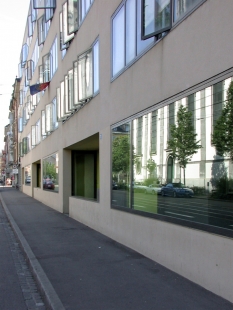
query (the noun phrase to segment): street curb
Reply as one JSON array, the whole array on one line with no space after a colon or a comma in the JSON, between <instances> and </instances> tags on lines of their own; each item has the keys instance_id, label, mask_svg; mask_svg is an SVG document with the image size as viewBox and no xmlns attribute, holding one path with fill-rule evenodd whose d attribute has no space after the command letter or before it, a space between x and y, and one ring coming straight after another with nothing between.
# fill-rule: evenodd
<instances>
[{"instance_id":1,"label":"street curb","mask_svg":"<svg viewBox=\"0 0 233 310\"><path fill-rule=\"evenodd\" d=\"M65 310L63 305L53 287L41 266L35 256L26 240L15 221L12 216L3 199L0 192L0 199L5 212L8 219L12 227L13 231L14 231L24 253L25 254L31 270L39 287L39 288L45 299L46 305L49 309L54 310Z\"/></svg>"}]
</instances>

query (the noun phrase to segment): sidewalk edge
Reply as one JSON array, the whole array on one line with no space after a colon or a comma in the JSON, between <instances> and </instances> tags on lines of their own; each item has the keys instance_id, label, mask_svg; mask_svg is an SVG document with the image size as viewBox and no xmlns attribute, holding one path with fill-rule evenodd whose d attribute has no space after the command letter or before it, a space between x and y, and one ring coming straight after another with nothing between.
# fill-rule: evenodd
<instances>
[{"instance_id":1,"label":"sidewalk edge","mask_svg":"<svg viewBox=\"0 0 233 310\"><path fill-rule=\"evenodd\" d=\"M26 256L26 257L39 288L45 299L46 305L52 310L65 310L65 309L62 303L45 273L40 264L36 258L25 238L19 228L12 216L3 199L0 192L0 199L2 203L3 208L16 236L20 243L22 249Z\"/></svg>"}]
</instances>

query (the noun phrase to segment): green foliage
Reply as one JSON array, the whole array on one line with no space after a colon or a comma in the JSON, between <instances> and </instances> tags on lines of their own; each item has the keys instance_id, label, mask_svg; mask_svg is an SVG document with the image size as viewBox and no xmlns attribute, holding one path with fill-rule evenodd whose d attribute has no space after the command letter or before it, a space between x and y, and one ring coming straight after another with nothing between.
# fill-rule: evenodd
<instances>
[{"instance_id":1,"label":"green foliage","mask_svg":"<svg viewBox=\"0 0 233 310\"><path fill-rule=\"evenodd\" d=\"M201 141L196 141L197 134L194 132L194 128L192 124L191 115L192 117L192 112L189 112L186 107L181 105L177 113L177 125L171 125L171 139L167 143L167 148L170 155L177 160L182 168L186 168L187 163L191 160L192 156L196 153L198 149L202 147L199 143Z\"/></svg>"},{"instance_id":2,"label":"green foliage","mask_svg":"<svg viewBox=\"0 0 233 310\"><path fill-rule=\"evenodd\" d=\"M233 197L229 194L233 192L233 179L229 178L226 175L216 180L215 181L215 189L212 194L212 197L215 198L231 199Z\"/></svg>"},{"instance_id":3,"label":"green foliage","mask_svg":"<svg viewBox=\"0 0 233 310\"><path fill-rule=\"evenodd\" d=\"M221 115L217 121L214 127L212 138L212 143L215 147L218 155L223 156L229 156L232 162L233 160L233 83L232 81L228 89L227 95L227 99L224 107L223 108Z\"/></svg>"},{"instance_id":4,"label":"green foliage","mask_svg":"<svg viewBox=\"0 0 233 310\"><path fill-rule=\"evenodd\" d=\"M150 157L147 161L147 163L146 167L149 172L150 176L152 176L154 171L155 171L157 165L156 165L155 161L151 158Z\"/></svg>"},{"instance_id":5,"label":"green foliage","mask_svg":"<svg viewBox=\"0 0 233 310\"><path fill-rule=\"evenodd\" d=\"M197 134L194 132L194 128L192 124L192 112L188 111L188 109L182 105L181 105L177 113L177 125L171 125L171 139L167 143L167 150L170 155L179 162L180 167L184 169L184 185L185 183L185 169L188 162L191 161L192 156L202 147L199 143L201 141L196 141Z\"/></svg>"},{"instance_id":6,"label":"green foliage","mask_svg":"<svg viewBox=\"0 0 233 310\"><path fill-rule=\"evenodd\" d=\"M159 180L157 178L153 178L151 177L147 179L143 182L145 186L150 186L148 185L155 184L153 185L159 184Z\"/></svg>"},{"instance_id":7,"label":"green foliage","mask_svg":"<svg viewBox=\"0 0 233 310\"><path fill-rule=\"evenodd\" d=\"M47 161L44 161L43 164L43 177L45 178L56 179L56 169L55 164L52 163Z\"/></svg>"},{"instance_id":8,"label":"green foliage","mask_svg":"<svg viewBox=\"0 0 233 310\"><path fill-rule=\"evenodd\" d=\"M115 138L112 144L112 169L114 173L125 172L123 173L129 172L130 156L130 145L129 136L122 135Z\"/></svg>"}]
</instances>

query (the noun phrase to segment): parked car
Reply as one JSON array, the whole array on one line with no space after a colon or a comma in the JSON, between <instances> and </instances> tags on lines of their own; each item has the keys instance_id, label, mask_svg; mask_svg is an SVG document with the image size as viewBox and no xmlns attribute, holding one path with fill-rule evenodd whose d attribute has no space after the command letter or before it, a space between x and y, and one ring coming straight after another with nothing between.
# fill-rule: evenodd
<instances>
[{"instance_id":1,"label":"parked car","mask_svg":"<svg viewBox=\"0 0 233 310\"><path fill-rule=\"evenodd\" d=\"M147 188L147 186L146 186L141 182L134 182L133 184L133 188L134 192L142 192L144 193Z\"/></svg>"},{"instance_id":2,"label":"parked car","mask_svg":"<svg viewBox=\"0 0 233 310\"><path fill-rule=\"evenodd\" d=\"M194 193L192 189L186 187L181 183L169 183L167 184L161 188L161 195L164 196L181 197L181 196L186 197L190 197L190 198L194 196Z\"/></svg>"},{"instance_id":3,"label":"parked car","mask_svg":"<svg viewBox=\"0 0 233 310\"><path fill-rule=\"evenodd\" d=\"M43 182L43 189L55 190L54 189L55 187L53 182L49 179L44 179Z\"/></svg>"},{"instance_id":4,"label":"parked car","mask_svg":"<svg viewBox=\"0 0 233 310\"><path fill-rule=\"evenodd\" d=\"M27 184L31 183L31 176L27 176L25 182Z\"/></svg>"},{"instance_id":5,"label":"parked car","mask_svg":"<svg viewBox=\"0 0 233 310\"><path fill-rule=\"evenodd\" d=\"M116 182L112 181L112 190L117 190L118 188L118 184Z\"/></svg>"},{"instance_id":6,"label":"parked car","mask_svg":"<svg viewBox=\"0 0 233 310\"><path fill-rule=\"evenodd\" d=\"M158 184L156 185L152 184L150 185L145 189L145 193L150 194L156 195L154 194L158 193L156 194L161 194L161 188L162 186Z\"/></svg>"}]
</instances>

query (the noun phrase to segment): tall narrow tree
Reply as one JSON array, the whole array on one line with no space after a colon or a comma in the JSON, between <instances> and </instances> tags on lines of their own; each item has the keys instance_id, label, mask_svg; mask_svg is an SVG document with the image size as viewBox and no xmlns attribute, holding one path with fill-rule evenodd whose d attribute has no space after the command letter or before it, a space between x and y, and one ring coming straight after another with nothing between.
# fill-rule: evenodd
<instances>
[{"instance_id":1,"label":"tall narrow tree","mask_svg":"<svg viewBox=\"0 0 233 310\"><path fill-rule=\"evenodd\" d=\"M233 82L231 82L228 89L227 94L227 99L225 103L225 105L222 110L222 112L219 118L214 126L212 138L212 143L215 147L218 155L223 156L229 156L232 162L233 162Z\"/></svg>"},{"instance_id":2,"label":"tall narrow tree","mask_svg":"<svg viewBox=\"0 0 233 310\"><path fill-rule=\"evenodd\" d=\"M172 157L177 160L181 168L183 168L183 173L184 185L185 183L185 170L188 162L191 161L192 156L202 147L199 143L200 141L196 141L197 134L195 133L194 128L192 124L192 112L182 105L181 105L177 113L177 125L172 125L170 130L171 136L170 140L167 143L167 151L170 155Z\"/></svg>"}]
</instances>

